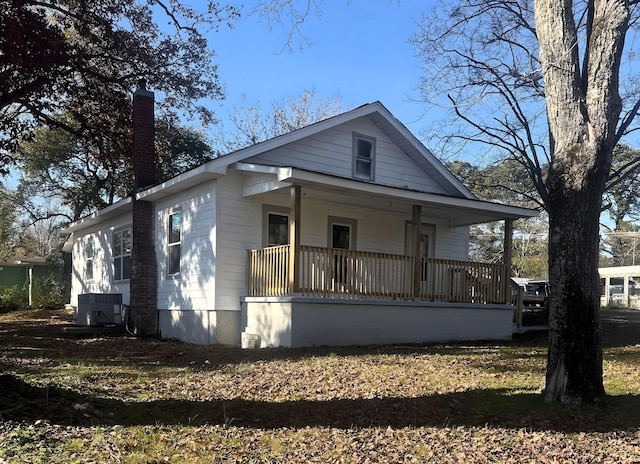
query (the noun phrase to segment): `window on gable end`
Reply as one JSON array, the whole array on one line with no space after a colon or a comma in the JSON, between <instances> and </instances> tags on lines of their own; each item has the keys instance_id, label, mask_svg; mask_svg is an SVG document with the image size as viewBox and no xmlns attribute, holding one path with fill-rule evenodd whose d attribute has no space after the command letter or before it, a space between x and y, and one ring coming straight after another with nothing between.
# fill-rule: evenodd
<instances>
[{"instance_id":1,"label":"window on gable end","mask_svg":"<svg viewBox=\"0 0 640 464\"><path fill-rule=\"evenodd\" d=\"M353 136L352 150L353 156L353 177L361 179L374 180L375 153L376 149L376 139L358 134L354 133Z\"/></svg>"}]
</instances>

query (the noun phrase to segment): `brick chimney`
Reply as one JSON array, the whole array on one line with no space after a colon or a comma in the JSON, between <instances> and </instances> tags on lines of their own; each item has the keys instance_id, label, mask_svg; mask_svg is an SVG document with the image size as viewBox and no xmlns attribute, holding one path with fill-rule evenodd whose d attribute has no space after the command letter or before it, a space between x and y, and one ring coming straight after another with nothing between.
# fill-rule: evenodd
<instances>
[{"instance_id":1,"label":"brick chimney","mask_svg":"<svg viewBox=\"0 0 640 464\"><path fill-rule=\"evenodd\" d=\"M135 91L133 99L133 161L135 185L135 191L154 185L156 183L155 168L155 148L154 141L155 137L154 104L154 93L146 89L146 81L142 78L138 84L138 89Z\"/></svg>"},{"instance_id":2,"label":"brick chimney","mask_svg":"<svg viewBox=\"0 0 640 464\"><path fill-rule=\"evenodd\" d=\"M135 199L139 191L155 184L155 163L154 94L146 89L145 81L141 80L133 98L133 155L134 182L132 222L132 253L131 260L129 329L134 334L142 337L158 335L158 321L157 298L158 278L157 261L155 251L154 202Z\"/></svg>"}]
</instances>

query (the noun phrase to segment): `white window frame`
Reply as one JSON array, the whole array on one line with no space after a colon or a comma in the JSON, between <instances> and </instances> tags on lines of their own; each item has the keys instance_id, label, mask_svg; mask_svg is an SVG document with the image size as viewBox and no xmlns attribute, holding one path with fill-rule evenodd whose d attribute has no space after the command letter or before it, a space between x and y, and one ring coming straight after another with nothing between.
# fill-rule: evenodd
<instances>
[{"instance_id":1,"label":"white window frame","mask_svg":"<svg viewBox=\"0 0 640 464\"><path fill-rule=\"evenodd\" d=\"M94 267L95 255L95 246L94 237L91 235L87 237L86 247L85 274L85 278L90 281L94 279L94 275L95 271Z\"/></svg>"},{"instance_id":2,"label":"white window frame","mask_svg":"<svg viewBox=\"0 0 640 464\"><path fill-rule=\"evenodd\" d=\"M166 236L167 240L167 277L172 278L180 274L181 270L181 260L182 250L181 250L183 235L183 212L181 208L178 208L170 211L167 217L167 232ZM177 241L172 235L173 228L172 227L172 220L174 216L179 216L180 220ZM172 252L177 249L177 256L173 256ZM175 264L175 259L177 259L177 269L174 268Z\"/></svg>"},{"instance_id":3,"label":"white window frame","mask_svg":"<svg viewBox=\"0 0 640 464\"><path fill-rule=\"evenodd\" d=\"M132 230L131 226L126 226L113 231L112 236L112 246L113 254L112 258L113 266L113 274L114 282L122 282L130 280L130 270L132 246ZM129 246L128 253L125 252L124 241L123 241L125 232L129 234ZM116 255L116 240L120 240L120 253ZM127 256L129 259L129 267L125 273L126 268L125 263ZM117 278L117 270L119 267L120 278ZM128 278L124 276L128 274Z\"/></svg>"},{"instance_id":4,"label":"white window frame","mask_svg":"<svg viewBox=\"0 0 640 464\"><path fill-rule=\"evenodd\" d=\"M331 249L337 250L334 246L333 239L334 227L338 226L346 228L349 232L349 245L348 250L356 250L357 226L357 220L350 218L332 216L328 216L327 246ZM351 281L351 277L352 269L348 262L349 260L342 256L336 253L333 258L333 267L332 272L334 283L338 285L344 285Z\"/></svg>"},{"instance_id":5,"label":"white window frame","mask_svg":"<svg viewBox=\"0 0 640 464\"><path fill-rule=\"evenodd\" d=\"M333 229L334 225L344 226L348 227L349 231L349 250L356 250L357 230L357 219L341 217L332 216L328 216L327 239L327 248L333 248Z\"/></svg>"},{"instance_id":6,"label":"white window frame","mask_svg":"<svg viewBox=\"0 0 640 464\"><path fill-rule=\"evenodd\" d=\"M365 180L374 181L375 177L376 139L376 138L353 132L352 137L352 156L353 160L352 169L352 174L353 178ZM369 156L363 156L359 149L359 141L363 141L371 144L371 152ZM362 170L359 167L366 164L369 166L368 175L363 175L358 173Z\"/></svg>"},{"instance_id":7,"label":"white window frame","mask_svg":"<svg viewBox=\"0 0 640 464\"><path fill-rule=\"evenodd\" d=\"M269 241L269 219L271 215L283 216L290 220L290 209L285 207L264 204L263 207L263 229L263 235L262 237L263 247L268 247L282 245L284 244L274 244ZM287 224L287 239L288 239L286 244L290 244L290 228Z\"/></svg>"}]
</instances>

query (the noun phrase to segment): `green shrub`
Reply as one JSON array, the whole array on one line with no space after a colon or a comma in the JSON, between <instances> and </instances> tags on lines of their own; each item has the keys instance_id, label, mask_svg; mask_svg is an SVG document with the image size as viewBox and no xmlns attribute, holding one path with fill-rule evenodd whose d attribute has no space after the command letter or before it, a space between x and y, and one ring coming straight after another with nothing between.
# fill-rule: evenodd
<instances>
[{"instance_id":1,"label":"green shrub","mask_svg":"<svg viewBox=\"0 0 640 464\"><path fill-rule=\"evenodd\" d=\"M3 289L0 293L0 311L14 311L27 306L28 302L26 290L22 289L17 286L11 286Z\"/></svg>"},{"instance_id":2,"label":"green shrub","mask_svg":"<svg viewBox=\"0 0 640 464\"><path fill-rule=\"evenodd\" d=\"M59 309L63 307L65 303L64 294L64 283L52 273L44 277L34 277L32 285L32 307L37 308Z\"/></svg>"}]
</instances>

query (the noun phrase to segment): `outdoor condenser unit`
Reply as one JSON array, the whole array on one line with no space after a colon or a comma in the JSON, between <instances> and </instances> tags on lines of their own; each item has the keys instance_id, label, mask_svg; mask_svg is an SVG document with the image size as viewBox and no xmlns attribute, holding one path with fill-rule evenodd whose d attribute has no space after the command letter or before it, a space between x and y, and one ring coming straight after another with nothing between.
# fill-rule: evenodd
<instances>
[{"instance_id":1,"label":"outdoor condenser unit","mask_svg":"<svg viewBox=\"0 0 640 464\"><path fill-rule=\"evenodd\" d=\"M82 294L78 296L78 305L76 315L76 323L79 325L93 326L98 325L105 325L122 324L125 322L123 316L122 294L111 294L89 293L87 294Z\"/></svg>"}]
</instances>

